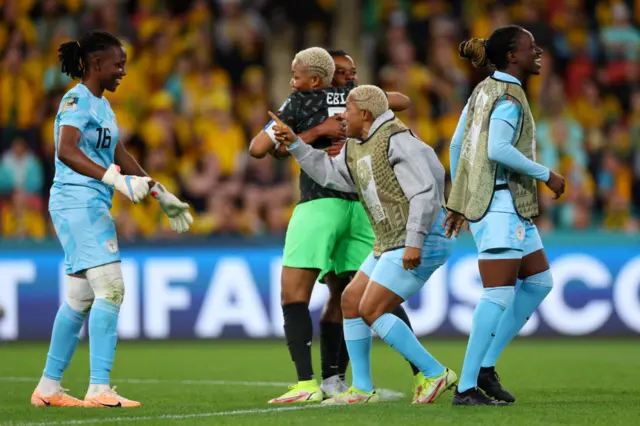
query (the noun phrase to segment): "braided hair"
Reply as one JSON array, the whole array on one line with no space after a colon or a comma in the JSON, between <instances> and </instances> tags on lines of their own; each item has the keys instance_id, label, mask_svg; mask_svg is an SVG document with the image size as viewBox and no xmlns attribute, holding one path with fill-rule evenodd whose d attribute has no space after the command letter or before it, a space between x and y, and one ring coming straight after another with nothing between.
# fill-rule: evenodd
<instances>
[{"instance_id":1,"label":"braided hair","mask_svg":"<svg viewBox=\"0 0 640 426\"><path fill-rule=\"evenodd\" d=\"M61 44L58 50L58 57L61 64L61 71L73 79L81 79L85 74L88 55L98 51L103 51L115 46L122 46L121 41L110 33L96 30L97 31L90 31L82 35L78 41L72 41Z\"/></svg>"}]
</instances>

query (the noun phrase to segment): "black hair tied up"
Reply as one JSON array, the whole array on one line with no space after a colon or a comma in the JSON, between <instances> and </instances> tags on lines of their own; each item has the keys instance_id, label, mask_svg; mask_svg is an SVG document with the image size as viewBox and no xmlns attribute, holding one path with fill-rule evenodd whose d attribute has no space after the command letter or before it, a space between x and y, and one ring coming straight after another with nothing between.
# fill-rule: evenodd
<instances>
[{"instance_id":1,"label":"black hair tied up","mask_svg":"<svg viewBox=\"0 0 640 426\"><path fill-rule=\"evenodd\" d=\"M61 64L61 71L69 76L73 79L81 79L84 74L88 55L94 52L106 50L111 47L116 46L121 46L120 40L111 34L103 31L91 31L86 33L77 41L72 41L61 44L58 50L58 57Z\"/></svg>"},{"instance_id":2,"label":"black hair tied up","mask_svg":"<svg viewBox=\"0 0 640 426\"><path fill-rule=\"evenodd\" d=\"M460 57L471 60L473 65L478 68L483 68L490 64L494 66L499 70L506 68L508 64L507 55L508 53L516 50L517 38L520 33L524 31L523 27L513 25L496 29L488 39L472 38L461 43L459 47L459 53Z\"/></svg>"}]
</instances>

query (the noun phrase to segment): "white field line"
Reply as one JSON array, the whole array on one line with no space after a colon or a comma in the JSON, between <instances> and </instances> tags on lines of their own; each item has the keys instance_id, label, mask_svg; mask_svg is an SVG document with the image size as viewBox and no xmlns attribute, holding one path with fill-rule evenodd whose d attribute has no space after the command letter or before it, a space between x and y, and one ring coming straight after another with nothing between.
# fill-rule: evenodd
<instances>
[{"instance_id":1,"label":"white field line","mask_svg":"<svg viewBox=\"0 0 640 426\"><path fill-rule=\"evenodd\" d=\"M60 425L74 425L153 420L157 421L170 420L182 420L196 418L257 414L292 411L325 407L325 405L317 404L312 405L279 407L260 409L251 409L185 414L171 414L159 416L142 416L84 419L49 422L19 423L10 422L1 424L8 426L37 426ZM212 386L250 386L273 387L282 387L291 384L284 382L250 381L202 380L174 380L152 379L133 379L118 379L114 382L134 384L168 384ZM392 401L404 397L403 393L387 389L376 389L382 401ZM0 377L0 382L11 383L17 383L30 382L35 384L40 379L36 377ZM82 380L69 380L77 383Z\"/></svg>"},{"instance_id":2,"label":"white field line","mask_svg":"<svg viewBox=\"0 0 640 426\"><path fill-rule=\"evenodd\" d=\"M284 387L292 384L289 382L253 381L238 381L216 380L190 380L168 379L144 379L127 378L123 379L115 379L114 383L141 384L155 384L209 386L236 386L259 387ZM405 397L403 393L387 389L377 389L381 399L388 401L396 400ZM36 377L0 377L0 382L12 382L16 383L29 382L36 384L40 379ZM64 382L83 382L86 380L68 379Z\"/></svg>"},{"instance_id":3,"label":"white field line","mask_svg":"<svg viewBox=\"0 0 640 426\"><path fill-rule=\"evenodd\" d=\"M214 412L209 412L186 414L171 414L156 416L108 417L46 422L16 423L5 423L2 425L13 426L42 426L65 425L80 425L89 424L134 422L143 421L157 421L180 420L224 416L259 414L278 412L295 411L301 410L327 407L326 405L314 404L315 405L294 406L258 409L250 409Z\"/></svg>"}]
</instances>

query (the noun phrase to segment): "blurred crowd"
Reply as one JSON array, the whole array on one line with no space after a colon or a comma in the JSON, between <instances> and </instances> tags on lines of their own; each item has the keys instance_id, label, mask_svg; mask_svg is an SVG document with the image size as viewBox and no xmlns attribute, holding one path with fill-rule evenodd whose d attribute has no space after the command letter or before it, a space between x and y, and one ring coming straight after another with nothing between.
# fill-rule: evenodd
<instances>
[{"instance_id":1,"label":"blurred crowd","mask_svg":"<svg viewBox=\"0 0 640 426\"><path fill-rule=\"evenodd\" d=\"M457 48L459 41L469 36L487 38L494 29L511 24L519 24L529 30L544 50L542 74L524 82L537 124L537 154L540 162L565 176L567 180L567 193L558 201L552 201L550 192L541 187L543 214L536 223L543 230L561 229L576 230L599 228L629 232L637 230L640 210L640 47L640 1L604 0L551 0L493 1L487 0L439 1L368 0L365 8L368 57L375 70L378 83L386 89L403 92L413 99L413 110L401 115L427 143L433 144L444 164L448 166L448 148L461 111L473 87L488 74L472 69L468 61L458 58Z\"/></svg>"},{"instance_id":2,"label":"blurred crowd","mask_svg":"<svg viewBox=\"0 0 640 426\"><path fill-rule=\"evenodd\" d=\"M306 47L303 35L312 23L328 36L334 29L333 13L343 0L178 0L0 0L0 227L3 238L42 239L53 235L47 211L48 192L53 178L53 122L62 95L75 83L60 73L56 57L57 46L91 28L103 28L123 38L128 54L127 75L116 93L106 95L117 115L121 138L152 177L194 206L196 235L283 235L296 200L298 168L292 160L252 159L247 155L248 142L268 122L267 109L279 106L288 93L271 93L266 62L270 37L282 23L274 25L273 10L279 9L295 27L295 47ZM640 1L532 0L498 2L482 0L361 0L363 43L368 65L374 70L374 84L410 95L414 107L400 116L427 143L433 145L448 168L448 146L461 111L474 85L485 75L457 57L457 44L467 36L487 37L494 28L517 22L530 30L545 50L543 74L524 83L536 116L539 160L567 177L567 194L558 202L551 203L550 194L543 191L544 214L538 222L542 229L604 229L629 231L637 229L640 205L640 102L639 79L640 33L636 25L640 16ZM153 199L135 206L116 196L112 210L121 240L175 236Z\"/></svg>"}]
</instances>

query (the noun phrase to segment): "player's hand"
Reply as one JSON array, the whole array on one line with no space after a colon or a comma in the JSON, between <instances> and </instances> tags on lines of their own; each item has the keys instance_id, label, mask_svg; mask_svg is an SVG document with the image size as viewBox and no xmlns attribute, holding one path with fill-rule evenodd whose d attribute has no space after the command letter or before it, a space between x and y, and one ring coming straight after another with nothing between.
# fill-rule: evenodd
<instances>
[{"instance_id":1,"label":"player's hand","mask_svg":"<svg viewBox=\"0 0 640 426\"><path fill-rule=\"evenodd\" d=\"M148 194L150 189L149 186L150 177L143 177L120 174L120 169L116 164L111 164L102 178L102 182L118 190L134 203L138 203L144 199Z\"/></svg>"},{"instance_id":2,"label":"player's hand","mask_svg":"<svg viewBox=\"0 0 640 426\"><path fill-rule=\"evenodd\" d=\"M564 193L565 189L565 181L564 177L550 170L549 173L549 178L547 182L545 182L546 186L552 191L554 192L554 199L558 199Z\"/></svg>"},{"instance_id":3,"label":"player's hand","mask_svg":"<svg viewBox=\"0 0 640 426\"><path fill-rule=\"evenodd\" d=\"M165 189L160 183L156 183L151 189L151 193L155 199L159 202L160 206L167 216L169 217L171 229L179 233L183 233L189 230L190 227L193 222L193 218L189 211L189 204L182 202L176 197Z\"/></svg>"},{"instance_id":4,"label":"player's hand","mask_svg":"<svg viewBox=\"0 0 640 426\"><path fill-rule=\"evenodd\" d=\"M343 146L346 143L343 141L336 141L338 142L333 142L331 146L324 149L324 150L330 157L334 157L338 155L341 151Z\"/></svg>"},{"instance_id":5,"label":"player's hand","mask_svg":"<svg viewBox=\"0 0 640 426\"><path fill-rule=\"evenodd\" d=\"M456 212L448 211L442 225L445 230L445 235L448 239L453 235L457 238L462 227L466 221L464 216Z\"/></svg>"},{"instance_id":6,"label":"player's hand","mask_svg":"<svg viewBox=\"0 0 640 426\"><path fill-rule=\"evenodd\" d=\"M406 247L404 251L403 258L402 257L403 265L405 270L411 270L417 268L421 263L421 252L422 252L421 248L410 247Z\"/></svg>"},{"instance_id":7,"label":"player's hand","mask_svg":"<svg viewBox=\"0 0 640 426\"><path fill-rule=\"evenodd\" d=\"M330 117L318 126L317 125L317 129L320 135L333 139L337 140L341 140L346 138L346 128L345 123L341 115L335 115Z\"/></svg>"},{"instance_id":8,"label":"player's hand","mask_svg":"<svg viewBox=\"0 0 640 426\"><path fill-rule=\"evenodd\" d=\"M268 114L276 124L272 128L274 132L276 140L286 146L289 146L298 139L297 135L293 132L291 128L282 122L273 112L269 111Z\"/></svg>"}]
</instances>

